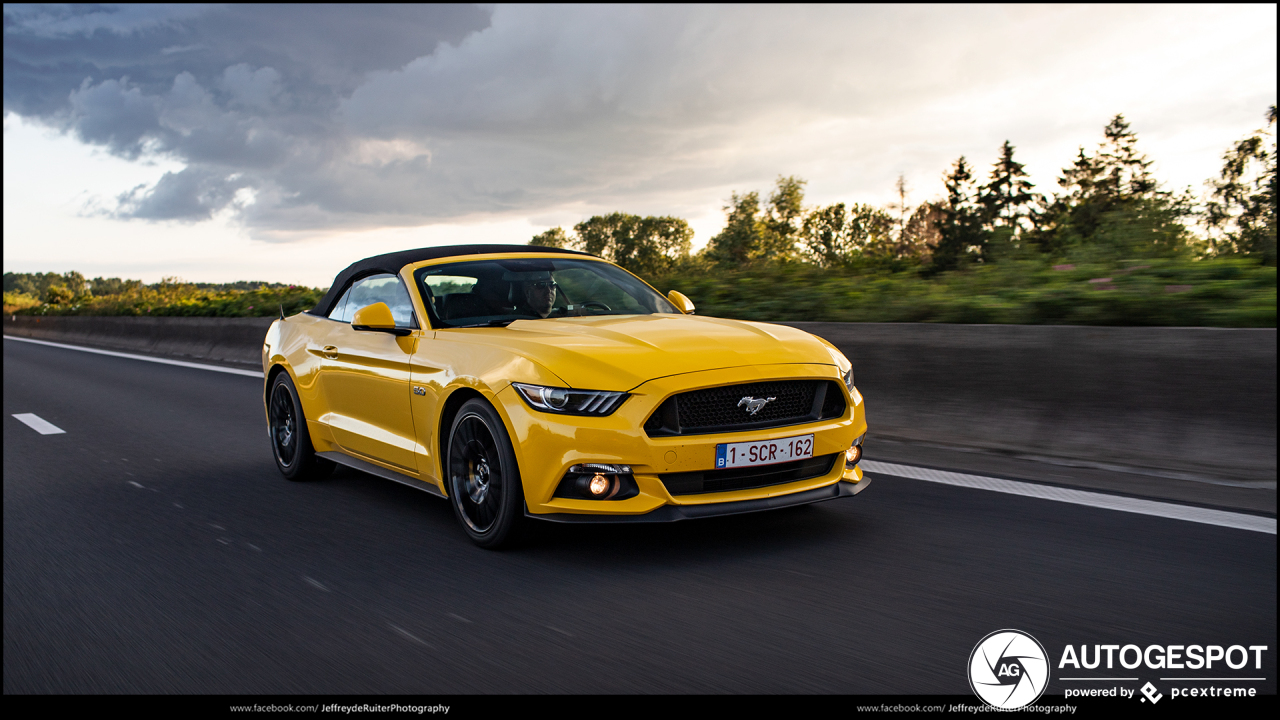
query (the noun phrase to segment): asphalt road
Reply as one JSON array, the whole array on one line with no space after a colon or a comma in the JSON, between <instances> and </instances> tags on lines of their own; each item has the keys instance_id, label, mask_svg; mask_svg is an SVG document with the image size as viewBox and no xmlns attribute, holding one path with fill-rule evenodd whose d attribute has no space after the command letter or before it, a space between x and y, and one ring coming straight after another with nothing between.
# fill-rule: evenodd
<instances>
[{"instance_id":1,"label":"asphalt road","mask_svg":"<svg viewBox=\"0 0 1280 720\"><path fill-rule=\"evenodd\" d=\"M257 379L4 341L4 693L969 693L965 669L973 646L991 631L1013 627L1035 635L1055 663L1065 644L1268 645L1261 668L1229 672L1267 678L1241 684L1276 693L1276 535L883 476L856 498L777 512L659 526L537 526L523 545L509 552L480 551L466 540L444 500L344 468L318 484L283 481L271 461ZM42 436L11 416L33 412L66 432ZM1055 667L1049 693L1068 687ZM1139 669L1132 673L1153 681L1167 671Z\"/></svg>"}]
</instances>

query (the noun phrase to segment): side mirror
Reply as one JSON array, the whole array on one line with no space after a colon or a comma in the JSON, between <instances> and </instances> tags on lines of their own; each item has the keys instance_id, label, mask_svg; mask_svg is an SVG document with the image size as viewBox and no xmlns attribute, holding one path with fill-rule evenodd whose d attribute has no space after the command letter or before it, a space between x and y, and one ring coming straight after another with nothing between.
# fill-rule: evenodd
<instances>
[{"instance_id":1,"label":"side mirror","mask_svg":"<svg viewBox=\"0 0 1280 720\"><path fill-rule=\"evenodd\" d=\"M694 305L690 299L678 291L673 290L668 293L667 299L681 312L685 314L694 314L695 310Z\"/></svg>"},{"instance_id":2,"label":"side mirror","mask_svg":"<svg viewBox=\"0 0 1280 720\"><path fill-rule=\"evenodd\" d=\"M378 302L362 308L355 313L352 320L352 329L359 331L371 331L384 332L399 336L408 335L412 331L408 328L396 328L394 318L389 307L384 302Z\"/></svg>"}]
</instances>

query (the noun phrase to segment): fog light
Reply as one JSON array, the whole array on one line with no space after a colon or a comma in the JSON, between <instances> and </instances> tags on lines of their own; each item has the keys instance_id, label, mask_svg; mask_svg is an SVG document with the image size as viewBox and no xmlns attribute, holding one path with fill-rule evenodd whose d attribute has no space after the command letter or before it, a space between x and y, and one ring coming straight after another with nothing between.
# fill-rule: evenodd
<instances>
[{"instance_id":1,"label":"fog light","mask_svg":"<svg viewBox=\"0 0 1280 720\"><path fill-rule=\"evenodd\" d=\"M863 442L865 438L865 433L854 440L851 447L846 452L846 468L852 468L861 460L863 453Z\"/></svg>"},{"instance_id":2,"label":"fog light","mask_svg":"<svg viewBox=\"0 0 1280 720\"><path fill-rule=\"evenodd\" d=\"M611 501L631 499L639 494L639 489L629 466L599 463L573 465L561 481L554 493L554 497L570 499ZM619 474L618 470L626 470Z\"/></svg>"},{"instance_id":3,"label":"fog light","mask_svg":"<svg viewBox=\"0 0 1280 720\"><path fill-rule=\"evenodd\" d=\"M862 456L862 448L855 445L846 450L846 465L852 467L858 463Z\"/></svg>"},{"instance_id":4,"label":"fog light","mask_svg":"<svg viewBox=\"0 0 1280 720\"><path fill-rule=\"evenodd\" d=\"M589 491L593 496L598 497L604 496L608 491L611 484L605 476L600 474L596 474L591 479L588 486Z\"/></svg>"}]
</instances>

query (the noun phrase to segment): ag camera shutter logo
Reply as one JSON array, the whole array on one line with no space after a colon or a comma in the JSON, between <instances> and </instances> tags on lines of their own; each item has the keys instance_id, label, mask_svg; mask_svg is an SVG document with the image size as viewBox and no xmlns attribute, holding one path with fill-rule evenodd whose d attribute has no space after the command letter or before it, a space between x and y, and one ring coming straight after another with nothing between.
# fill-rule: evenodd
<instances>
[{"instance_id":1,"label":"ag camera shutter logo","mask_svg":"<svg viewBox=\"0 0 1280 720\"><path fill-rule=\"evenodd\" d=\"M1042 645L1029 634L1013 629L1004 629L989 634L978 643L971 654L968 667L968 676L973 693L990 706L1003 710L1015 710L1035 702L1043 693L1047 685L1049 670L1047 655Z\"/></svg>"}]
</instances>

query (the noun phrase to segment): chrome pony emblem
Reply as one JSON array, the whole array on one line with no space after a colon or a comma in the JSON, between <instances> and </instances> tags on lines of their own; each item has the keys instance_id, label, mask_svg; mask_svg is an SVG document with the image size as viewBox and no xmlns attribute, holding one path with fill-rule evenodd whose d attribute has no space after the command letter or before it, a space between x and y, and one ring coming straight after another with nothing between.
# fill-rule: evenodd
<instances>
[{"instance_id":1,"label":"chrome pony emblem","mask_svg":"<svg viewBox=\"0 0 1280 720\"><path fill-rule=\"evenodd\" d=\"M740 399L737 407L745 407L748 414L753 416L759 412L767 403L776 400L776 397L760 398L755 398L751 396L745 396Z\"/></svg>"}]
</instances>

